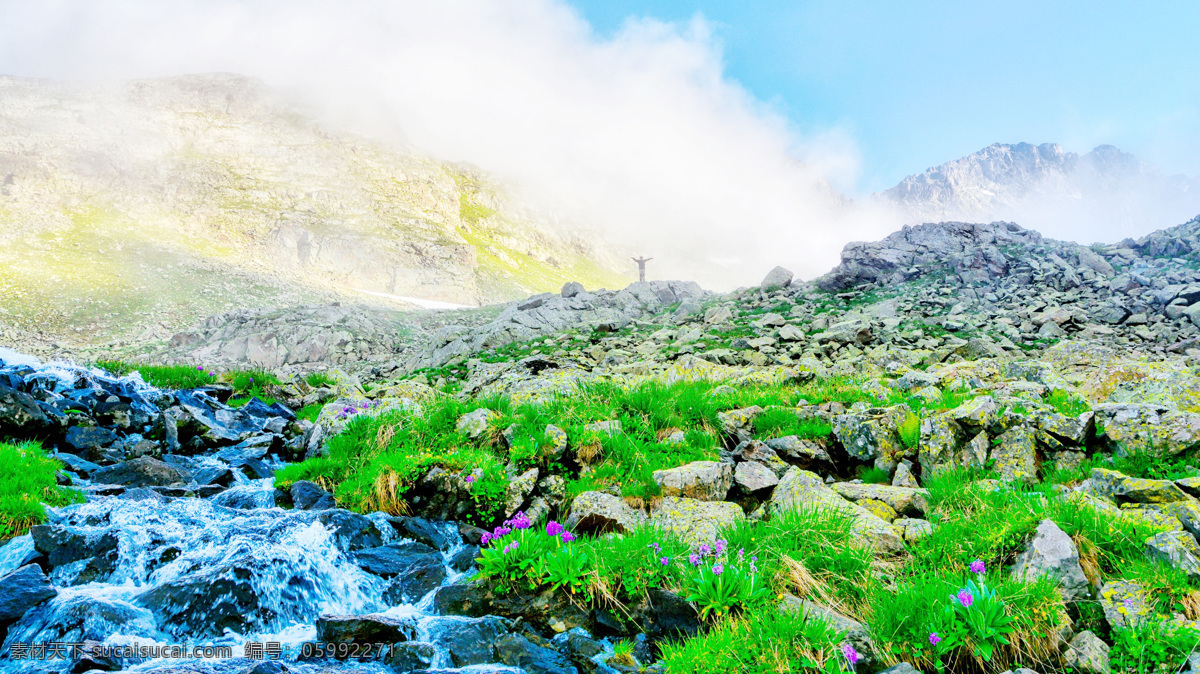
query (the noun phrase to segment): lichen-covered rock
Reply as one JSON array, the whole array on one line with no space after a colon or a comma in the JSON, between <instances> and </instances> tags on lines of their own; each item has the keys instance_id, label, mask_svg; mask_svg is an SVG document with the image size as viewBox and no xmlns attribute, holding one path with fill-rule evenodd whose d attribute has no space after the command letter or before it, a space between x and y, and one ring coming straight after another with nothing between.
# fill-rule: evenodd
<instances>
[{"instance_id":1,"label":"lichen-covered rock","mask_svg":"<svg viewBox=\"0 0 1200 674\"><path fill-rule=\"evenodd\" d=\"M772 493L769 508L772 512L810 508L828 507L852 516L852 532L863 544L868 545L880 553L897 553L904 550L904 542L898 530L871 512L847 500L829 488L819 476L811 472L795 468L785 475Z\"/></svg>"},{"instance_id":2,"label":"lichen-covered rock","mask_svg":"<svg viewBox=\"0 0 1200 674\"><path fill-rule=\"evenodd\" d=\"M963 425L977 430L986 428L991 426L998 420L1000 407L991 396L979 396L963 403L958 407L946 412L949 418Z\"/></svg>"},{"instance_id":3,"label":"lichen-covered rock","mask_svg":"<svg viewBox=\"0 0 1200 674\"><path fill-rule=\"evenodd\" d=\"M1097 406L1095 410L1096 435L1107 439L1115 451L1126 453L1152 453L1173 455L1200 448L1200 413L1178 411L1157 405L1136 403L1112 403Z\"/></svg>"},{"instance_id":4,"label":"lichen-covered rock","mask_svg":"<svg viewBox=\"0 0 1200 674\"><path fill-rule=\"evenodd\" d=\"M991 455L995 469L1001 476L1003 481L1031 484L1037 481L1037 462L1036 441L1033 431L1023 424L1013 427L999 436L999 444L992 448Z\"/></svg>"},{"instance_id":5,"label":"lichen-covered rock","mask_svg":"<svg viewBox=\"0 0 1200 674\"><path fill-rule=\"evenodd\" d=\"M734 475L734 483L746 493L756 493L772 488L779 483L779 478L776 473L761 463L753 462L742 462L737 465Z\"/></svg>"},{"instance_id":6,"label":"lichen-covered rock","mask_svg":"<svg viewBox=\"0 0 1200 674\"><path fill-rule=\"evenodd\" d=\"M900 532L905 542L911 544L932 534L934 530L934 525L927 520L910 518L899 518L892 523Z\"/></svg>"},{"instance_id":7,"label":"lichen-covered rock","mask_svg":"<svg viewBox=\"0 0 1200 674\"><path fill-rule=\"evenodd\" d=\"M890 524L894 522L898 517L897 512L887 503L875 499L867 498L863 498L855 503L877 517Z\"/></svg>"},{"instance_id":8,"label":"lichen-covered rock","mask_svg":"<svg viewBox=\"0 0 1200 674\"><path fill-rule=\"evenodd\" d=\"M1144 588L1140 585L1131 581L1120 580L1107 583L1099 590L1098 597L1105 617L1111 628L1126 628L1139 624L1146 616L1151 615L1152 611L1148 596Z\"/></svg>"},{"instance_id":9,"label":"lichen-covered rock","mask_svg":"<svg viewBox=\"0 0 1200 674\"><path fill-rule=\"evenodd\" d=\"M739 432L753 432L753 421L763 412L762 408L756 405L750 407L731 410L718 413L717 417L724 433L730 435L735 435Z\"/></svg>"},{"instance_id":10,"label":"lichen-covered rock","mask_svg":"<svg viewBox=\"0 0 1200 674\"><path fill-rule=\"evenodd\" d=\"M1169 531L1156 534L1146 540L1146 551L1149 558L1159 561L1187 574L1190 579L1195 580L1200 579L1200 546L1193 535L1185 531Z\"/></svg>"},{"instance_id":11,"label":"lichen-covered rock","mask_svg":"<svg viewBox=\"0 0 1200 674\"><path fill-rule=\"evenodd\" d=\"M1086 597L1089 592L1088 582L1081 565L1077 547L1072 539L1051 520L1047 519L1039 523L1034 536L1025 550L1018 557L1012 569L1013 577L1026 582L1032 582L1044 576L1055 578L1065 601L1076 601Z\"/></svg>"},{"instance_id":12,"label":"lichen-covered rock","mask_svg":"<svg viewBox=\"0 0 1200 674\"><path fill-rule=\"evenodd\" d=\"M711 461L696 461L676 468L654 471L653 480L660 486L663 496L677 496L702 500L719 501L725 498L733 484L734 478L734 467L732 463Z\"/></svg>"},{"instance_id":13,"label":"lichen-covered rock","mask_svg":"<svg viewBox=\"0 0 1200 674\"><path fill-rule=\"evenodd\" d=\"M878 457L884 457L894 463L907 451L898 433L898 426L908 412L907 406L900 406L893 408L876 408L860 414L844 414L836 417L833 425L834 434L850 456L861 461L869 461Z\"/></svg>"},{"instance_id":14,"label":"lichen-covered rock","mask_svg":"<svg viewBox=\"0 0 1200 674\"><path fill-rule=\"evenodd\" d=\"M831 459L826 450L813 441L802 439L794 435L766 440L766 445L772 449L779 455L785 457L802 466L814 466L818 463L830 463Z\"/></svg>"},{"instance_id":15,"label":"lichen-covered rock","mask_svg":"<svg viewBox=\"0 0 1200 674\"><path fill-rule=\"evenodd\" d=\"M476 438L486 432L489 424L492 419L498 417L498 413L486 408L481 408L460 416L456 424L456 432L467 436L471 438Z\"/></svg>"},{"instance_id":16,"label":"lichen-covered rock","mask_svg":"<svg viewBox=\"0 0 1200 674\"><path fill-rule=\"evenodd\" d=\"M1119 503L1168 503L1176 501L1185 501L1189 499L1186 493L1172 481L1130 477L1119 472L1100 468L1094 468L1091 475L1091 484L1096 493Z\"/></svg>"},{"instance_id":17,"label":"lichen-covered rock","mask_svg":"<svg viewBox=\"0 0 1200 674\"><path fill-rule=\"evenodd\" d=\"M1063 662L1070 670L1084 674L1110 674L1109 646L1091 631L1082 631L1072 639L1063 655Z\"/></svg>"},{"instance_id":18,"label":"lichen-covered rock","mask_svg":"<svg viewBox=\"0 0 1200 674\"><path fill-rule=\"evenodd\" d=\"M509 518L516 513L532 492L537 483L539 473L539 469L534 466L510 481L506 487L505 502L505 513Z\"/></svg>"},{"instance_id":19,"label":"lichen-covered rock","mask_svg":"<svg viewBox=\"0 0 1200 674\"><path fill-rule=\"evenodd\" d=\"M917 489L877 484L839 482L830 486L833 490L850 501L857 502L863 499L871 499L884 502L897 512L910 516L921 516L928 510L928 492L923 489Z\"/></svg>"},{"instance_id":20,"label":"lichen-covered rock","mask_svg":"<svg viewBox=\"0 0 1200 674\"><path fill-rule=\"evenodd\" d=\"M565 523L566 527L573 531L588 533L604 533L609 532L626 533L646 523L647 519L645 514L630 507L619 497L601 492L592 491L582 493L574 499L570 513Z\"/></svg>"},{"instance_id":21,"label":"lichen-covered rock","mask_svg":"<svg viewBox=\"0 0 1200 674\"><path fill-rule=\"evenodd\" d=\"M664 497L653 511L650 520L650 525L676 535L693 547L706 543L710 544L714 543L720 530L745 520L745 515L741 508L734 503L722 501L704 501L688 498Z\"/></svg>"},{"instance_id":22,"label":"lichen-covered rock","mask_svg":"<svg viewBox=\"0 0 1200 674\"><path fill-rule=\"evenodd\" d=\"M561 459L568 447L568 437L566 432L557 426L550 424L545 427L544 433L544 437L547 444L545 448L546 457L551 461Z\"/></svg>"}]
</instances>

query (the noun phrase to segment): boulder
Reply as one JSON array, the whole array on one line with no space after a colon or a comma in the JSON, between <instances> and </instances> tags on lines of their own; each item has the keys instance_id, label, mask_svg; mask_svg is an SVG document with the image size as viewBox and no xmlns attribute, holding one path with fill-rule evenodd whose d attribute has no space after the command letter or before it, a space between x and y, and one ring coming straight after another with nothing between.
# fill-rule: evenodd
<instances>
[{"instance_id":1,"label":"boulder","mask_svg":"<svg viewBox=\"0 0 1200 674\"><path fill-rule=\"evenodd\" d=\"M1091 474L1091 484L1096 493L1119 503L1161 504L1189 500L1188 495L1173 481L1130 477L1119 472L1095 467Z\"/></svg>"},{"instance_id":2,"label":"boulder","mask_svg":"<svg viewBox=\"0 0 1200 674\"><path fill-rule=\"evenodd\" d=\"M396 672L416 672L431 669L437 654L437 648L434 644L426 642L409 641L407 642L393 644L388 651L385 663Z\"/></svg>"},{"instance_id":3,"label":"boulder","mask_svg":"<svg viewBox=\"0 0 1200 674\"><path fill-rule=\"evenodd\" d=\"M1104 584L1098 594L1098 599L1106 619L1112 629L1126 628L1139 624L1146 616L1153 615L1152 607L1145 589L1140 585L1131 581L1118 580Z\"/></svg>"},{"instance_id":4,"label":"boulder","mask_svg":"<svg viewBox=\"0 0 1200 674\"><path fill-rule=\"evenodd\" d=\"M830 485L832 489L841 496L853 502L868 499L884 502L898 513L913 516L922 516L928 510L928 492L923 489L918 489L876 484L840 482Z\"/></svg>"},{"instance_id":5,"label":"boulder","mask_svg":"<svg viewBox=\"0 0 1200 674\"><path fill-rule=\"evenodd\" d=\"M1159 561L1185 573L1193 581L1200 580L1200 546L1193 534L1185 531L1165 531L1152 536L1146 540L1146 551L1149 558Z\"/></svg>"},{"instance_id":6,"label":"boulder","mask_svg":"<svg viewBox=\"0 0 1200 674\"><path fill-rule=\"evenodd\" d=\"M58 595L45 573L35 564L28 564L12 572L0 577L0 629L17 620L30 609Z\"/></svg>"},{"instance_id":7,"label":"boulder","mask_svg":"<svg viewBox=\"0 0 1200 674\"><path fill-rule=\"evenodd\" d=\"M742 462L737 465L734 474L734 483L745 492L751 494L773 488L780 481L776 473L761 463L753 462Z\"/></svg>"},{"instance_id":8,"label":"boulder","mask_svg":"<svg viewBox=\"0 0 1200 674\"><path fill-rule=\"evenodd\" d=\"M1013 577L1026 582L1032 582L1043 576L1049 576L1056 579L1064 601L1071 602L1085 599L1089 593L1089 584L1081 566L1078 550L1073 540L1051 520L1047 519L1039 523L1035 534L1025 550L1018 557L1012 568Z\"/></svg>"},{"instance_id":9,"label":"boulder","mask_svg":"<svg viewBox=\"0 0 1200 674\"><path fill-rule=\"evenodd\" d=\"M4 385L0 383L0 430L25 435L38 430L51 427L55 424L40 407L32 396Z\"/></svg>"},{"instance_id":10,"label":"boulder","mask_svg":"<svg viewBox=\"0 0 1200 674\"><path fill-rule=\"evenodd\" d=\"M538 468L534 467L527 470L520 475L510 480L506 486L505 503L505 517L511 517L518 511L535 488L539 474Z\"/></svg>"},{"instance_id":11,"label":"boulder","mask_svg":"<svg viewBox=\"0 0 1200 674\"><path fill-rule=\"evenodd\" d=\"M648 522L645 514L628 506L621 498L602 492L591 491L582 493L574 499L571 511L565 523L566 527L573 531L585 533L626 533Z\"/></svg>"},{"instance_id":12,"label":"boulder","mask_svg":"<svg viewBox=\"0 0 1200 674\"><path fill-rule=\"evenodd\" d=\"M745 514L737 504L723 501L704 501L688 498L664 497L652 513L649 524L657 528L674 534L694 547L704 543L711 544L717 540L719 532L723 529L745 520Z\"/></svg>"},{"instance_id":13,"label":"boulder","mask_svg":"<svg viewBox=\"0 0 1200 674\"><path fill-rule=\"evenodd\" d=\"M892 463L907 451L897 430L899 424L909 412L907 406L898 406L893 408L876 408L860 414L843 414L836 417L833 426L834 434L850 456L860 461L870 461L879 456Z\"/></svg>"},{"instance_id":14,"label":"boulder","mask_svg":"<svg viewBox=\"0 0 1200 674\"><path fill-rule=\"evenodd\" d=\"M337 507L333 496L316 484L308 481L298 481L289 488L289 493L293 507L299 510L324 510Z\"/></svg>"},{"instance_id":15,"label":"boulder","mask_svg":"<svg viewBox=\"0 0 1200 674\"><path fill-rule=\"evenodd\" d=\"M401 618L377 614L353 616L323 614L316 622L317 640L324 643L340 643L347 642L361 644L385 643L390 644L410 641L415 637L417 628L416 619L409 617Z\"/></svg>"},{"instance_id":16,"label":"boulder","mask_svg":"<svg viewBox=\"0 0 1200 674\"><path fill-rule=\"evenodd\" d=\"M731 410L724 412L719 412L717 416L723 432L728 435L736 435L740 433L752 434L754 430L754 421L764 410L756 405L750 407Z\"/></svg>"},{"instance_id":17,"label":"boulder","mask_svg":"<svg viewBox=\"0 0 1200 674\"><path fill-rule=\"evenodd\" d=\"M1063 663L1069 670L1083 674L1109 674L1110 670L1109 652L1110 646L1090 631L1082 631L1072 639L1063 655Z\"/></svg>"},{"instance_id":18,"label":"boulder","mask_svg":"<svg viewBox=\"0 0 1200 674\"><path fill-rule=\"evenodd\" d=\"M434 593L432 601L433 610L440 615L454 615L480 617L492 615L525 622L544 633L561 633L580 627L590 630L593 625L592 612L578 605L568 593L549 589L536 593L498 593L481 581L441 586Z\"/></svg>"},{"instance_id":19,"label":"boulder","mask_svg":"<svg viewBox=\"0 0 1200 674\"><path fill-rule=\"evenodd\" d=\"M535 643L525 636L514 634L510 634L499 637L494 644L497 661L513 667L517 667L529 674L578 674L578 670L572 664L569 658L555 649Z\"/></svg>"},{"instance_id":20,"label":"boulder","mask_svg":"<svg viewBox=\"0 0 1200 674\"><path fill-rule=\"evenodd\" d=\"M760 284L760 289L768 291L786 287L791 284L793 277L792 272L780 266L775 266L764 278Z\"/></svg>"},{"instance_id":21,"label":"boulder","mask_svg":"<svg viewBox=\"0 0 1200 674\"><path fill-rule=\"evenodd\" d=\"M98 427L74 426L68 429L64 439L64 444L60 446L60 450L91 460L99 460L103 458L103 449L110 447L118 440L117 434L108 428Z\"/></svg>"},{"instance_id":22,"label":"boulder","mask_svg":"<svg viewBox=\"0 0 1200 674\"><path fill-rule=\"evenodd\" d=\"M926 520L910 518L898 518L891 523L899 530L904 541L909 544L933 534L934 528L933 524Z\"/></svg>"},{"instance_id":23,"label":"boulder","mask_svg":"<svg viewBox=\"0 0 1200 674\"><path fill-rule=\"evenodd\" d=\"M663 495L669 497L675 496L708 501L720 501L724 499L732 486L734 478L734 467L731 462L697 461L676 468L653 471L653 479L660 487Z\"/></svg>"},{"instance_id":24,"label":"boulder","mask_svg":"<svg viewBox=\"0 0 1200 674\"><path fill-rule=\"evenodd\" d=\"M991 452L994 468L1005 482L1016 482L1031 484L1037 481L1037 451L1035 433L1028 427L1022 424L1011 428L998 437L999 444L992 448Z\"/></svg>"},{"instance_id":25,"label":"boulder","mask_svg":"<svg viewBox=\"0 0 1200 674\"><path fill-rule=\"evenodd\" d=\"M1200 448L1200 413L1182 412L1151 404L1133 403L1111 403L1099 405L1095 408L1095 426L1097 436L1105 439L1115 451L1126 453L1153 453L1173 455Z\"/></svg>"},{"instance_id":26,"label":"boulder","mask_svg":"<svg viewBox=\"0 0 1200 674\"><path fill-rule=\"evenodd\" d=\"M560 296L564 298L572 298L586 292L586 290L582 283L573 281L564 284L561 289Z\"/></svg>"},{"instance_id":27,"label":"boulder","mask_svg":"<svg viewBox=\"0 0 1200 674\"><path fill-rule=\"evenodd\" d=\"M850 502L829 488L820 476L794 467L783 477L772 494L769 506L772 512L809 508L828 507L847 514L852 518L852 532L861 544L869 545L879 553L898 553L904 550L904 541L897 529L864 508Z\"/></svg>"},{"instance_id":28,"label":"boulder","mask_svg":"<svg viewBox=\"0 0 1200 674\"><path fill-rule=\"evenodd\" d=\"M329 509L321 512L317 515L315 521L321 523L331 532L334 543L344 552L348 553L370 548L375 548L383 545L383 536L372 519L360 514L341 509Z\"/></svg>"},{"instance_id":29,"label":"boulder","mask_svg":"<svg viewBox=\"0 0 1200 674\"><path fill-rule=\"evenodd\" d=\"M473 439L478 437L487 431L490 421L499 416L495 411L485 408L479 408L460 417L456 423L456 432Z\"/></svg>"},{"instance_id":30,"label":"boulder","mask_svg":"<svg viewBox=\"0 0 1200 674\"><path fill-rule=\"evenodd\" d=\"M177 483L189 482L190 477L180 470L162 461L149 456L144 456L94 471L91 477L93 482L101 484L113 484L131 487L168 486Z\"/></svg>"},{"instance_id":31,"label":"boulder","mask_svg":"<svg viewBox=\"0 0 1200 674\"><path fill-rule=\"evenodd\" d=\"M426 628L430 634L430 641L446 650L454 667L466 667L494 662L496 658L495 644L500 637L508 632L508 626L505 620L492 616L472 619L459 619L443 618L431 620Z\"/></svg>"}]
</instances>

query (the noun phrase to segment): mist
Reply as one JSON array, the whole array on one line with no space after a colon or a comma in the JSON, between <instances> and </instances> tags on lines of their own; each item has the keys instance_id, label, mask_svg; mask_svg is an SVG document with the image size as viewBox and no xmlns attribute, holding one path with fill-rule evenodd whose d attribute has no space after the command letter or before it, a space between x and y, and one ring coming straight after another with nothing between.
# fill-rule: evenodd
<instances>
[{"instance_id":1,"label":"mist","mask_svg":"<svg viewBox=\"0 0 1200 674\"><path fill-rule=\"evenodd\" d=\"M882 236L891 226L852 206L825 179L831 175L842 187L855 183L858 158L851 137L838 128L804 138L782 117L723 74L721 45L701 16L684 25L632 20L612 38L600 38L572 8L556 0L420 2L369 0L346 2L144 2L120 0L95 2L0 3L5 20L0 30L0 73L97 81L221 71L250 75L308 98L340 123L378 136L394 135L437 158L473 163L513 186L527 200L634 252L655 258L649 269L654 278L694 278L719 289L757 282L773 265L784 264L803 276L819 275L835 263L846 240Z\"/></svg>"}]
</instances>

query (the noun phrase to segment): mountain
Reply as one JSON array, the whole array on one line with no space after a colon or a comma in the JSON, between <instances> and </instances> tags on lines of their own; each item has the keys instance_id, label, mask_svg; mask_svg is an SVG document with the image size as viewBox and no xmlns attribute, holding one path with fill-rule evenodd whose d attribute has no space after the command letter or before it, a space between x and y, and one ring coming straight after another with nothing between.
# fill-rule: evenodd
<instances>
[{"instance_id":1,"label":"mountain","mask_svg":"<svg viewBox=\"0 0 1200 674\"><path fill-rule=\"evenodd\" d=\"M898 207L907 223L953 220L974 222L1015 221L1051 236L1063 236L1084 226L1099 240L1118 240L1190 218L1200 211L1200 182L1181 175L1167 176L1133 156L1107 144L1082 155L1065 151L1059 144L994 144L973 154L907 177L894 187L877 195L877 199Z\"/></svg>"},{"instance_id":2,"label":"mountain","mask_svg":"<svg viewBox=\"0 0 1200 674\"><path fill-rule=\"evenodd\" d=\"M103 84L81 84L0 76L0 269L0 331L37 331L64 340L163 339L211 314L248 307L271 308L313 302L370 302L402 307L428 300L475 306L554 289L573 279L592 287L627 284L628 257L596 243L597 238L523 206L503 184L476 167L442 161L399 143L386 143L351 133L261 82L237 75L209 74Z\"/></svg>"}]
</instances>

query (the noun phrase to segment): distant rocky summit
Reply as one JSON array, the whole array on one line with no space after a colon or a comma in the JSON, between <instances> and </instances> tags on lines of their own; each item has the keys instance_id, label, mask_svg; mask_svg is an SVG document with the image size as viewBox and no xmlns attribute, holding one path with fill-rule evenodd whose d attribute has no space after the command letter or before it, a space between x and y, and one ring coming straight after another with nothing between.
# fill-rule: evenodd
<instances>
[{"instance_id":1,"label":"distant rocky summit","mask_svg":"<svg viewBox=\"0 0 1200 674\"><path fill-rule=\"evenodd\" d=\"M1200 212L1200 181L1180 175L1165 175L1132 155L1106 144L1082 155L1065 151L1059 144L995 143L975 153L904 178L898 185L876 196L884 202L898 207L908 223L953 220L976 222L1007 220L1057 236L1069 231L1095 231L1095 240L1119 238L1157 227L1166 222L1179 222Z\"/></svg>"}]
</instances>

